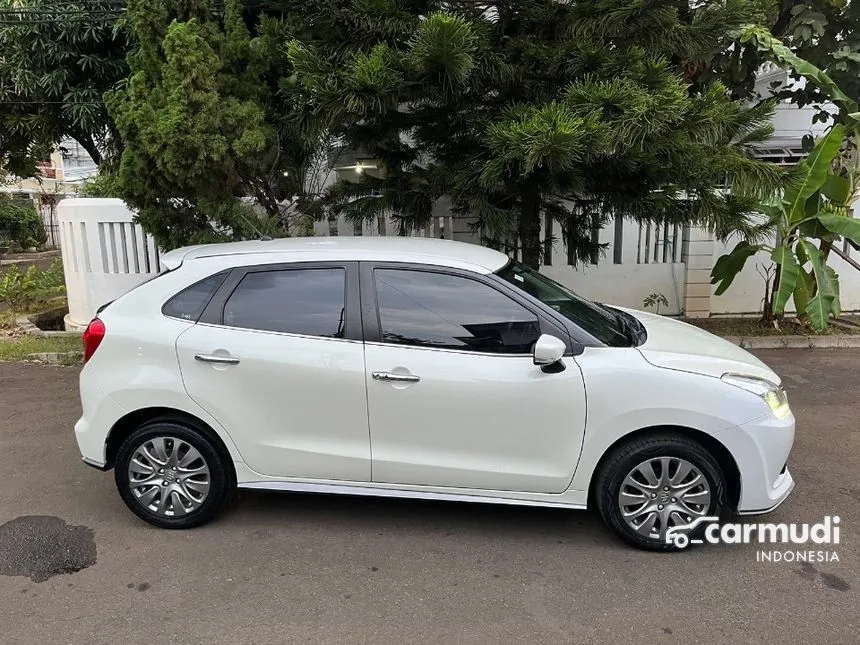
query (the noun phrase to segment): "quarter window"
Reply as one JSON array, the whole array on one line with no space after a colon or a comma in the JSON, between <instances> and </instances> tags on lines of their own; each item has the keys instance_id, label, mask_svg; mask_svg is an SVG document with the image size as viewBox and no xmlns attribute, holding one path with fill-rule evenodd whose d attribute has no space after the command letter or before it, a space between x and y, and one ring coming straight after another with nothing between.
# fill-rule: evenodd
<instances>
[{"instance_id":1,"label":"quarter window","mask_svg":"<svg viewBox=\"0 0 860 645\"><path fill-rule=\"evenodd\" d=\"M342 268L316 268L250 272L244 277L225 303L222 323L232 327L334 338L343 338L344 331L346 270Z\"/></svg>"},{"instance_id":2,"label":"quarter window","mask_svg":"<svg viewBox=\"0 0 860 645\"><path fill-rule=\"evenodd\" d=\"M185 289L166 302L162 308L162 313L166 316L194 322L198 321L205 308L230 271L224 271L204 279Z\"/></svg>"},{"instance_id":3,"label":"quarter window","mask_svg":"<svg viewBox=\"0 0 860 645\"><path fill-rule=\"evenodd\" d=\"M540 326L537 316L494 288L472 279L441 273L411 270L376 269L374 273L382 340L388 343L492 353L509 354L529 353L540 334Z\"/></svg>"}]
</instances>

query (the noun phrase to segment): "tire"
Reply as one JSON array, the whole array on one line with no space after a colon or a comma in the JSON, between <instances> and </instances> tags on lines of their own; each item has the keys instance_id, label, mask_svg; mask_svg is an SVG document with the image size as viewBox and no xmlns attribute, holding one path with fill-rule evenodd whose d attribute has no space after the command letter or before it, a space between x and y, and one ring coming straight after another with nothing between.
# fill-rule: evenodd
<instances>
[{"instance_id":1,"label":"tire","mask_svg":"<svg viewBox=\"0 0 860 645\"><path fill-rule=\"evenodd\" d=\"M673 531L671 535L678 535L677 542L667 542L665 535L675 526L687 524L699 517L720 517L727 508L727 483L725 475L716 459L696 441L674 433L661 433L631 440L617 448L604 460L595 480L594 497L598 509L605 523L626 543L637 548L652 551L677 551L703 538L709 522L700 523L692 530ZM690 464L691 469L686 475L680 470ZM623 502L620 498L623 486L625 495ZM664 467L669 473L664 480ZM654 478L648 479L649 469ZM638 531L631 523L638 524Z\"/></svg>"},{"instance_id":2,"label":"tire","mask_svg":"<svg viewBox=\"0 0 860 645\"><path fill-rule=\"evenodd\" d=\"M232 479L225 462L214 443L200 431L169 419L157 419L144 424L125 439L119 448L114 469L115 481L120 496L131 511L146 522L165 529L186 529L202 525L212 519L221 508L232 485Z\"/></svg>"}]
</instances>

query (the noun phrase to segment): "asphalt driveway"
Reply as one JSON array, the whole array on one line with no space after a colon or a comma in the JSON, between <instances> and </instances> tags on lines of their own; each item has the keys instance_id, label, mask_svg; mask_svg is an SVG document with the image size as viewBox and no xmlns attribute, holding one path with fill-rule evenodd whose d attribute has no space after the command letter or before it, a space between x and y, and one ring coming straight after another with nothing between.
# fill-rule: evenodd
<instances>
[{"instance_id":1,"label":"asphalt driveway","mask_svg":"<svg viewBox=\"0 0 860 645\"><path fill-rule=\"evenodd\" d=\"M168 532L146 526L125 509L114 490L112 476L81 464L71 428L79 413L76 369L0 363L0 643L148 643L338 643L637 643L858 643L860 572L860 351L778 350L757 353L784 376L799 425L790 465L798 486L792 497L768 519L777 522L817 522L828 514L842 517L838 562L808 564L757 562L755 546L711 546L669 555L635 552L616 541L591 512L283 494L240 493L216 522L194 531Z\"/></svg>"}]
</instances>

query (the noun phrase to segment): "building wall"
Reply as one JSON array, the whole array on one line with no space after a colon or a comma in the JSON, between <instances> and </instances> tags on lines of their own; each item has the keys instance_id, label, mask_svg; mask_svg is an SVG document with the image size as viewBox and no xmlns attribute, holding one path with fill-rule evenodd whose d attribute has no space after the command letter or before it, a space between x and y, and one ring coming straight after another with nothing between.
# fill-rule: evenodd
<instances>
[{"instance_id":1,"label":"building wall","mask_svg":"<svg viewBox=\"0 0 860 645\"><path fill-rule=\"evenodd\" d=\"M761 311L764 292L764 279L761 274L772 264L768 253L761 252L751 257L723 295L711 297L711 313L716 314L756 313ZM846 311L860 311L860 272L839 257L832 253L827 262L838 274L840 282L840 297L842 309ZM732 250L738 240L734 239L725 243L714 242L713 261ZM839 248L854 260L860 262L860 252L854 250L849 246L842 246L841 241ZM860 202L854 205L854 218L860 218ZM789 302L788 311L794 312L793 302Z\"/></svg>"}]
</instances>

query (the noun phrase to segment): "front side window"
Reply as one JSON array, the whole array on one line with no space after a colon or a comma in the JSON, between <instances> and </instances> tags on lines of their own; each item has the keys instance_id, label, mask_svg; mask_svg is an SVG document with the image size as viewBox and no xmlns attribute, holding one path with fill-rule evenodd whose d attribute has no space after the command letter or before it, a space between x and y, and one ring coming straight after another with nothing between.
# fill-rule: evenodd
<instances>
[{"instance_id":1,"label":"front side window","mask_svg":"<svg viewBox=\"0 0 860 645\"><path fill-rule=\"evenodd\" d=\"M346 273L344 268L314 268L310 269L293 269L249 272L240 282L225 303L223 315L223 324L232 327L333 338L344 338L344 326Z\"/></svg>"},{"instance_id":2,"label":"front side window","mask_svg":"<svg viewBox=\"0 0 860 645\"><path fill-rule=\"evenodd\" d=\"M468 278L435 272L395 269L375 269L374 276L382 338L387 343L503 354L530 354L534 343L540 335L540 326L537 316L504 294L485 284Z\"/></svg>"},{"instance_id":3,"label":"front side window","mask_svg":"<svg viewBox=\"0 0 860 645\"><path fill-rule=\"evenodd\" d=\"M579 296L542 274L515 261L511 261L497 273L499 277L536 298L573 322L599 340L609 346L631 346L631 340L620 322L617 314L607 308Z\"/></svg>"}]
</instances>

